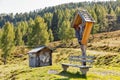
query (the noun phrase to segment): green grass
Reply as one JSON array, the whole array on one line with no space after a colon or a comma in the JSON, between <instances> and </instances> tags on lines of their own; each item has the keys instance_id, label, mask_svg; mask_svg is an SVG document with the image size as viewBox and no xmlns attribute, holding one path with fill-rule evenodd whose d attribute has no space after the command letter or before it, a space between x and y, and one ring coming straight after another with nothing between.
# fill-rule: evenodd
<instances>
[{"instance_id":1,"label":"green grass","mask_svg":"<svg viewBox=\"0 0 120 80\"><path fill-rule=\"evenodd\" d=\"M34 68L30 68L28 64L28 55L26 54L28 51L25 46L16 47L15 51L13 53L14 57L8 59L8 64L4 65L3 66L1 55L0 58L0 80L119 80L120 78L120 41L119 41L120 39L119 34L120 36L120 31L116 31L114 32L98 34L95 34L95 39L90 42L92 43L88 43L87 55L93 56L95 57L94 60L93 67L88 71L87 76L82 76L79 68L76 68L70 67L67 72L62 71L61 63L69 63L69 59L68 61L69 56L77 55L81 55L80 48L78 47L80 47L76 39L74 40L72 46L71 43L70 43L66 45L62 44L58 41L59 42L54 42L49 44L50 47L55 48L56 46L60 47L53 52L53 64L52 66L40 67ZM0 49L0 51L0 56L2 53ZM78 64L77 62L74 64ZM89 49L91 50L88 50Z\"/></svg>"},{"instance_id":2,"label":"green grass","mask_svg":"<svg viewBox=\"0 0 120 80\"><path fill-rule=\"evenodd\" d=\"M112 68L107 66L101 67L94 67L90 69L86 77L81 75L81 74L78 68L71 68L73 67L68 68L68 71L66 72L62 71L61 65L59 64L56 65L56 64L52 66L43 67L33 68L28 67L28 65L22 65L22 63L18 66L17 64L7 65L6 66L2 65L0 67L0 72L2 76L1 75L0 80L79 80L77 79L82 80L103 80L101 79L107 80L111 79L112 80L119 80L120 78L120 71L117 70L120 70L120 68L116 67ZM49 73L50 70L53 70L57 72L58 73L53 74L55 73Z\"/></svg>"},{"instance_id":3,"label":"green grass","mask_svg":"<svg viewBox=\"0 0 120 80\"><path fill-rule=\"evenodd\" d=\"M119 80L120 78L120 65L119 67L115 62L120 58L117 56L113 56L113 58L111 60L109 65L104 65L104 63L106 59L106 57L111 58L110 56L114 54L107 53L106 51L106 54L93 54L94 52L97 53L97 51L92 52L92 54L90 50L87 51L88 55L90 55L95 56L97 61L101 60L101 65L97 64L94 65L88 72L86 77L81 75L80 69L78 68L69 67L67 72L62 71L61 63L66 62L64 63L69 62L68 59L69 56L72 55L80 55L80 53L79 49L59 48L57 50L53 52L53 64L52 66L40 67L34 68L30 68L28 65L28 56L26 55L23 57L27 59L19 58L17 58L14 60L5 65L0 65L0 80ZM116 55L119 55L117 52ZM114 64L112 63L113 61L115 63ZM117 66L115 66L115 64L117 65ZM109 59L107 59L108 60L109 62Z\"/></svg>"}]
</instances>

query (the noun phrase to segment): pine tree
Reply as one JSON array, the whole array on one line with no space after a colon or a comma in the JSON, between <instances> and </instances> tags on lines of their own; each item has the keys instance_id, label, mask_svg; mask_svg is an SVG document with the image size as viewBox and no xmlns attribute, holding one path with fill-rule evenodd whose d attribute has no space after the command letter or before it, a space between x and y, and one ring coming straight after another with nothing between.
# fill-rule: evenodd
<instances>
[{"instance_id":1,"label":"pine tree","mask_svg":"<svg viewBox=\"0 0 120 80\"><path fill-rule=\"evenodd\" d=\"M33 32L33 27L35 27L35 23L33 19L30 19L28 22L29 25L28 30L28 34L27 38L28 42L27 43L28 45L32 45L32 41L31 40L33 36L32 30Z\"/></svg>"},{"instance_id":2,"label":"pine tree","mask_svg":"<svg viewBox=\"0 0 120 80\"><path fill-rule=\"evenodd\" d=\"M102 6L101 5L97 5L95 9L95 12L97 16L97 27L99 24L99 28L98 31L100 32L105 31L108 26L108 22L106 18L107 13L106 9Z\"/></svg>"},{"instance_id":3,"label":"pine tree","mask_svg":"<svg viewBox=\"0 0 120 80\"><path fill-rule=\"evenodd\" d=\"M115 17L116 17L116 15L113 9L111 7L109 10L109 14Z\"/></svg>"},{"instance_id":4,"label":"pine tree","mask_svg":"<svg viewBox=\"0 0 120 80\"><path fill-rule=\"evenodd\" d=\"M26 21L22 21L21 23L20 21L21 26L20 29L22 33L23 38L22 36L22 38L24 42L25 45L27 42L27 37L28 33L27 35L28 27L28 23Z\"/></svg>"},{"instance_id":5,"label":"pine tree","mask_svg":"<svg viewBox=\"0 0 120 80\"><path fill-rule=\"evenodd\" d=\"M51 29L50 28L48 32L49 34L49 39L51 43L54 39L53 34Z\"/></svg>"},{"instance_id":6,"label":"pine tree","mask_svg":"<svg viewBox=\"0 0 120 80\"><path fill-rule=\"evenodd\" d=\"M97 16L94 9L93 8L90 12L91 15L96 22L97 22Z\"/></svg>"},{"instance_id":7,"label":"pine tree","mask_svg":"<svg viewBox=\"0 0 120 80\"><path fill-rule=\"evenodd\" d=\"M68 21L63 21L63 22L60 28L59 33L60 36L59 36L62 41L63 39L63 43L64 42L71 40L74 36L74 31L71 27L70 29L70 22Z\"/></svg>"},{"instance_id":8,"label":"pine tree","mask_svg":"<svg viewBox=\"0 0 120 80\"><path fill-rule=\"evenodd\" d=\"M63 17L64 15L64 20L69 20L70 18L70 10L69 9L65 9L64 13Z\"/></svg>"},{"instance_id":9,"label":"pine tree","mask_svg":"<svg viewBox=\"0 0 120 80\"><path fill-rule=\"evenodd\" d=\"M31 46L35 46L33 47L37 46L44 45L48 43L49 41L49 35L47 31L48 30L47 25L44 21L44 19L42 17L38 16L35 18L35 26L33 27L32 34L31 42Z\"/></svg>"},{"instance_id":10,"label":"pine tree","mask_svg":"<svg viewBox=\"0 0 120 80\"><path fill-rule=\"evenodd\" d=\"M56 10L53 14L52 22L51 27L51 29L53 33L54 38L55 42L57 40L59 40L58 33L59 29L58 24L58 15Z\"/></svg>"},{"instance_id":11,"label":"pine tree","mask_svg":"<svg viewBox=\"0 0 120 80\"><path fill-rule=\"evenodd\" d=\"M44 19L47 24L49 30L51 27L51 23L53 15L52 13L48 13L44 14Z\"/></svg>"},{"instance_id":12,"label":"pine tree","mask_svg":"<svg viewBox=\"0 0 120 80\"><path fill-rule=\"evenodd\" d=\"M23 36L20 28L21 26L20 22L19 24L18 22L17 27L15 33L15 45L18 46L24 45L24 41L22 40Z\"/></svg>"},{"instance_id":13,"label":"pine tree","mask_svg":"<svg viewBox=\"0 0 120 80\"><path fill-rule=\"evenodd\" d=\"M4 63L5 64L6 64L7 58L7 57L11 55L13 47L14 47L14 38L15 40L14 28L13 24L12 24L8 22L4 25L3 29L3 33L1 41L2 43L2 49L3 53L2 56L4 60L3 59Z\"/></svg>"},{"instance_id":14,"label":"pine tree","mask_svg":"<svg viewBox=\"0 0 120 80\"><path fill-rule=\"evenodd\" d=\"M116 15L119 16L120 16L120 7L118 6L115 10Z\"/></svg>"}]
</instances>

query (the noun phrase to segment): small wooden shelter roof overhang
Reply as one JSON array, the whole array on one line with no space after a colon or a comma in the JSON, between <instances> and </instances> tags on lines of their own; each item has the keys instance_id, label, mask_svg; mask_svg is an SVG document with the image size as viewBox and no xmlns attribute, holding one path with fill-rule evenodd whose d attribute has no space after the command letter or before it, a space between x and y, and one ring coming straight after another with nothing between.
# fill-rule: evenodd
<instances>
[{"instance_id":1,"label":"small wooden shelter roof overhang","mask_svg":"<svg viewBox=\"0 0 120 80\"><path fill-rule=\"evenodd\" d=\"M52 49L51 49L46 46L42 46L35 48L28 52L28 54L33 53L37 53L45 49L46 49L52 52Z\"/></svg>"},{"instance_id":2,"label":"small wooden shelter roof overhang","mask_svg":"<svg viewBox=\"0 0 120 80\"><path fill-rule=\"evenodd\" d=\"M90 22L94 23L95 21L89 13L85 10L82 10L78 11L77 9L73 22L72 23L72 27L77 26L80 24L85 24L86 22Z\"/></svg>"}]
</instances>

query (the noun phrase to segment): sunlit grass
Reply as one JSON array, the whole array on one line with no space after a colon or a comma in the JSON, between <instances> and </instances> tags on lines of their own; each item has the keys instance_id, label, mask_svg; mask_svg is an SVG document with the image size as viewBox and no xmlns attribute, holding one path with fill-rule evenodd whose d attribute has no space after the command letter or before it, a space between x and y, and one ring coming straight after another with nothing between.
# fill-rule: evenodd
<instances>
[{"instance_id":1,"label":"sunlit grass","mask_svg":"<svg viewBox=\"0 0 120 80\"><path fill-rule=\"evenodd\" d=\"M5 65L0 65L0 80L87 80L108 80L110 79L115 80L119 80L120 76L120 66L117 65L119 64L114 62L120 58L118 54L120 53L115 53L115 55L118 55L116 58L116 56L112 58L113 61L107 66L108 65L104 65L104 61L106 57L106 56L110 56L113 55L112 53L108 52L102 53L102 54L96 51L87 50L87 54L90 55L95 56L97 61L97 59L101 59L102 65L96 64L98 65L93 65L93 68L89 68L91 69L89 70L86 77L81 75L80 69L78 68L69 67L67 72L62 71L61 63L70 63L68 59L70 55L81 55L81 52L79 48L78 49L68 48L58 48L57 50L53 52L53 65L51 66L41 67L33 68L29 67L28 62L28 55L26 55L23 57L27 59L24 60L23 58L17 58L16 60L10 61L13 63L9 63Z\"/></svg>"},{"instance_id":2,"label":"sunlit grass","mask_svg":"<svg viewBox=\"0 0 120 80\"><path fill-rule=\"evenodd\" d=\"M120 55L119 51L120 47L120 37L114 37L113 33L110 34L104 35L102 34L98 36L95 36L99 38L99 41L91 43L88 44L87 55L93 56L95 57L94 60L93 66L88 72L86 77L81 75L80 69L78 68L69 67L67 71L67 72L62 71L61 63L70 63L69 59L69 56L78 55L76 56L81 55L81 52L78 44L76 38L74 41L74 45L70 47L74 47L72 48L58 48L54 51L52 55L53 55L53 65L51 66L41 67L33 68L29 67L28 62L28 56L26 53L29 50L24 49L24 47L21 47L19 50L19 47L16 47L17 52L13 53L18 56L14 58L9 59L11 60L7 62L9 63L5 65L2 64L2 61L0 61L0 80L119 80L120 78ZM54 47L60 45L60 42L53 42L50 47ZM24 52L24 53L21 58L19 55L21 53ZM93 45L89 48L93 50L88 50L90 45ZM74 64L79 64L78 62L74 62ZM109 37L113 34L112 38ZM95 50L97 49L98 51ZM1 55L1 50L0 53ZM21 51L22 49L23 51ZM0 58L1 60L1 56Z\"/></svg>"},{"instance_id":3,"label":"sunlit grass","mask_svg":"<svg viewBox=\"0 0 120 80\"><path fill-rule=\"evenodd\" d=\"M3 69L8 72L4 73L4 77L0 78L1 80L8 79L26 80L77 80L79 79L84 80L86 79L91 80L95 80L97 79L102 80L102 79L106 80L110 79L114 80L118 80L120 77L119 73L118 75L114 74L117 72L115 72L117 69L120 70L120 68L114 68L116 67L112 68L106 67L105 66L100 68L97 67L91 68L86 77L82 77L80 72L78 68L71 68L73 67L68 68L68 71L67 72L63 72L60 64L57 65L55 65L46 67L30 68L26 66L28 65L24 66L26 65L16 67L16 69L14 66L14 70L9 68L13 67L11 66L5 66L7 67ZM58 72L56 74L48 73L49 70L54 70ZM9 72L11 73L8 73ZM112 72L114 73L111 73Z\"/></svg>"}]
</instances>

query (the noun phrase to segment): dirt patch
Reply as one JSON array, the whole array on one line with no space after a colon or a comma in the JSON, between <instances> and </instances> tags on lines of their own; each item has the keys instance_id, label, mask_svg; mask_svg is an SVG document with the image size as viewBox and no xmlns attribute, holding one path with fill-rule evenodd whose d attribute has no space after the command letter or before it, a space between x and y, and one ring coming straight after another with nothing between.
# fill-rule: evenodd
<instances>
[{"instance_id":1,"label":"dirt patch","mask_svg":"<svg viewBox=\"0 0 120 80\"><path fill-rule=\"evenodd\" d=\"M93 73L96 74L104 76L108 75L111 76L109 75L116 76L120 76L120 72L118 71L107 70L105 71L100 71L92 70Z\"/></svg>"},{"instance_id":2,"label":"dirt patch","mask_svg":"<svg viewBox=\"0 0 120 80\"><path fill-rule=\"evenodd\" d=\"M56 70L51 69L53 70L48 70L48 74L57 74L60 73Z\"/></svg>"}]
</instances>

